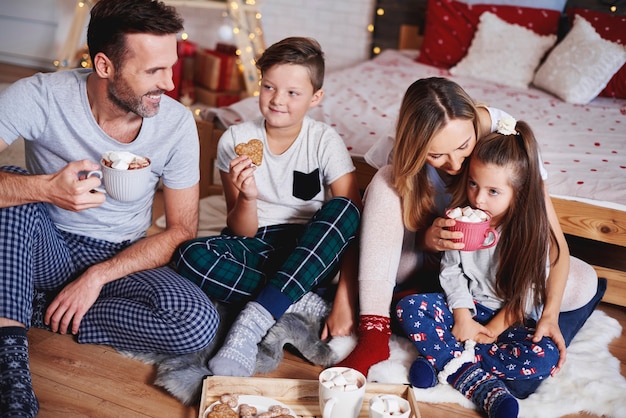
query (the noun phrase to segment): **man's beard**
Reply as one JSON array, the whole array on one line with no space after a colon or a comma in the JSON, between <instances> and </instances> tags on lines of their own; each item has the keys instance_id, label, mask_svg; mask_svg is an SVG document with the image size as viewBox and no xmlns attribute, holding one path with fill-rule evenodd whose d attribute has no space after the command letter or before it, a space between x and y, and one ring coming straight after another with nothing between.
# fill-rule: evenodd
<instances>
[{"instance_id":1,"label":"man's beard","mask_svg":"<svg viewBox=\"0 0 626 418\"><path fill-rule=\"evenodd\" d=\"M119 73L114 76L113 81L108 87L108 96L111 101L121 109L128 112L132 112L143 118L147 118L155 116L159 111L160 105L159 103L155 104L145 105L142 100L143 96L135 96L135 93L123 77ZM165 93L161 90L150 92L147 95L155 95Z\"/></svg>"}]
</instances>

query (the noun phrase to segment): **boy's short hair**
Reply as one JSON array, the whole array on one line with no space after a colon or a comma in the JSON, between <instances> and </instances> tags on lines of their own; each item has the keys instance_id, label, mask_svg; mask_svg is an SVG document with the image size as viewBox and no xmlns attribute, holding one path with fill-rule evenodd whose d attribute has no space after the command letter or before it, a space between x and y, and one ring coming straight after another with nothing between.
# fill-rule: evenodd
<instances>
[{"instance_id":1,"label":"boy's short hair","mask_svg":"<svg viewBox=\"0 0 626 418\"><path fill-rule=\"evenodd\" d=\"M100 0L93 6L87 34L87 40L90 56L93 62L95 55L100 52L105 53L115 66L121 66L123 58L127 51L126 40L126 34L143 33L157 35L164 35L177 34L183 30L183 20L174 7L165 5L162 1L150 0Z\"/></svg>"},{"instance_id":2,"label":"boy's short hair","mask_svg":"<svg viewBox=\"0 0 626 418\"><path fill-rule=\"evenodd\" d=\"M323 84L325 67L324 59L324 55L320 45L315 39L303 37L289 37L272 45L265 50L261 57L257 60L256 65L263 75L265 71L278 64L294 64L301 65L307 68L315 92L321 89Z\"/></svg>"}]
</instances>

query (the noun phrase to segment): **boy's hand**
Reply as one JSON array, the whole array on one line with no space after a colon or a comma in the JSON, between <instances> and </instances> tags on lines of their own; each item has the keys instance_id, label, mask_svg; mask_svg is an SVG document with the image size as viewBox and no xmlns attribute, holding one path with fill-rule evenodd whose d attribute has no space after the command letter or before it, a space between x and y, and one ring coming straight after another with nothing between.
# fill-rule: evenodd
<instances>
[{"instance_id":1,"label":"boy's hand","mask_svg":"<svg viewBox=\"0 0 626 418\"><path fill-rule=\"evenodd\" d=\"M248 156L243 155L238 157L237 157L230 162L230 169L228 175L232 183L239 191L245 199L250 200L257 199L258 193L254 177L254 173L256 167Z\"/></svg>"}]
</instances>

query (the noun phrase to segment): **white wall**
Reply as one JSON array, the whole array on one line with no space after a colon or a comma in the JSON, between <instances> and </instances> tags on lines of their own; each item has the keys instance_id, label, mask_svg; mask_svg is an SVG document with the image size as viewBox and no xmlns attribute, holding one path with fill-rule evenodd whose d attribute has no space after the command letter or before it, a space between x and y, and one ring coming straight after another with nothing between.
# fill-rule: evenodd
<instances>
[{"instance_id":1,"label":"white wall","mask_svg":"<svg viewBox=\"0 0 626 418\"><path fill-rule=\"evenodd\" d=\"M325 53L328 69L342 68L369 58L369 52L371 41L371 33L367 32L367 27L373 20L374 0L368 0L263 0L262 6L263 16L263 24L268 45L289 36L309 36L317 39Z\"/></svg>"},{"instance_id":2,"label":"white wall","mask_svg":"<svg viewBox=\"0 0 626 418\"><path fill-rule=\"evenodd\" d=\"M327 69L331 70L345 67L368 58L371 38L367 28L373 17L374 0L259 0L266 45L271 44L289 36L307 36L316 38L321 44L326 56ZM41 68L46 67L52 68L52 61L58 57L72 22L73 13L77 0L0 0L0 61ZM185 28L192 40L202 47L212 48L221 40L218 29L228 23L222 11L209 9L181 6L179 10L185 19Z\"/></svg>"}]
</instances>

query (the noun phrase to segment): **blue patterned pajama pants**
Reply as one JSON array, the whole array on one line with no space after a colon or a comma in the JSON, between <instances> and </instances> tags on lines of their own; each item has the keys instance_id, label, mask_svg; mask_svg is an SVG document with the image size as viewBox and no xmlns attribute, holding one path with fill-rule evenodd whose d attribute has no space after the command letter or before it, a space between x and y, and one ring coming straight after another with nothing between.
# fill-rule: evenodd
<instances>
[{"instance_id":1,"label":"blue patterned pajama pants","mask_svg":"<svg viewBox=\"0 0 626 418\"><path fill-rule=\"evenodd\" d=\"M230 303L244 303L255 297L266 287L274 289L270 303L260 302L278 318L290 304L300 299L304 294L330 279L337 271L341 257L349 244L355 237L360 221L360 212L354 203L346 198L338 197L329 200L306 224L284 224L261 227L253 238L225 234L195 239L182 244L174 254L173 263L177 271L197 285L212 299Z\"/></svg>"},{"instance_id":2,"label":"blue patterned pajama pants","mask_svg":"<svg viewBox=\"0 0 626 418\"><path fill-rule=\"evenodd\" d=\"M196 351L204 348L213 340L220 317L215 308L205 295L195 286L168 267L163 267L135 273L107 284L103 288L99 297L84 317L80 325L78 339L80 343L106 344L122 350L179 354ZM76 278L91 265L110 258L128 246L129 242L113 243L60 231L51 221L45 204L37 203L0 209L0 317L12 319L29 327L31 322L34 288L57 293L69 282Z\"/></svg>"},{"instance_id":3,"label":"blue patterned pajama pants","mask_svg":"<svg viewBox=\"0 0 626 418\"><path fill-rule=\"evenodd\" d=\"M459 356L464 350L463 344L457 341L451 331L454 323L452 313L448 307L443 294L437 293L409 295L399 301L396 308L396 315L406 334L423 356L440 372L452 358ZM535 329L522 326L510 328L497 337L497 341L492 344L475 344L475 358L483 370L488 371L504 380L544 379L550 376L559 359L559 352L551 339L544 337L536 344L531 340ZM479 304L476 304L477 315L473 319L484 325L497 313Z\"/></svg>"}]
</instances>

